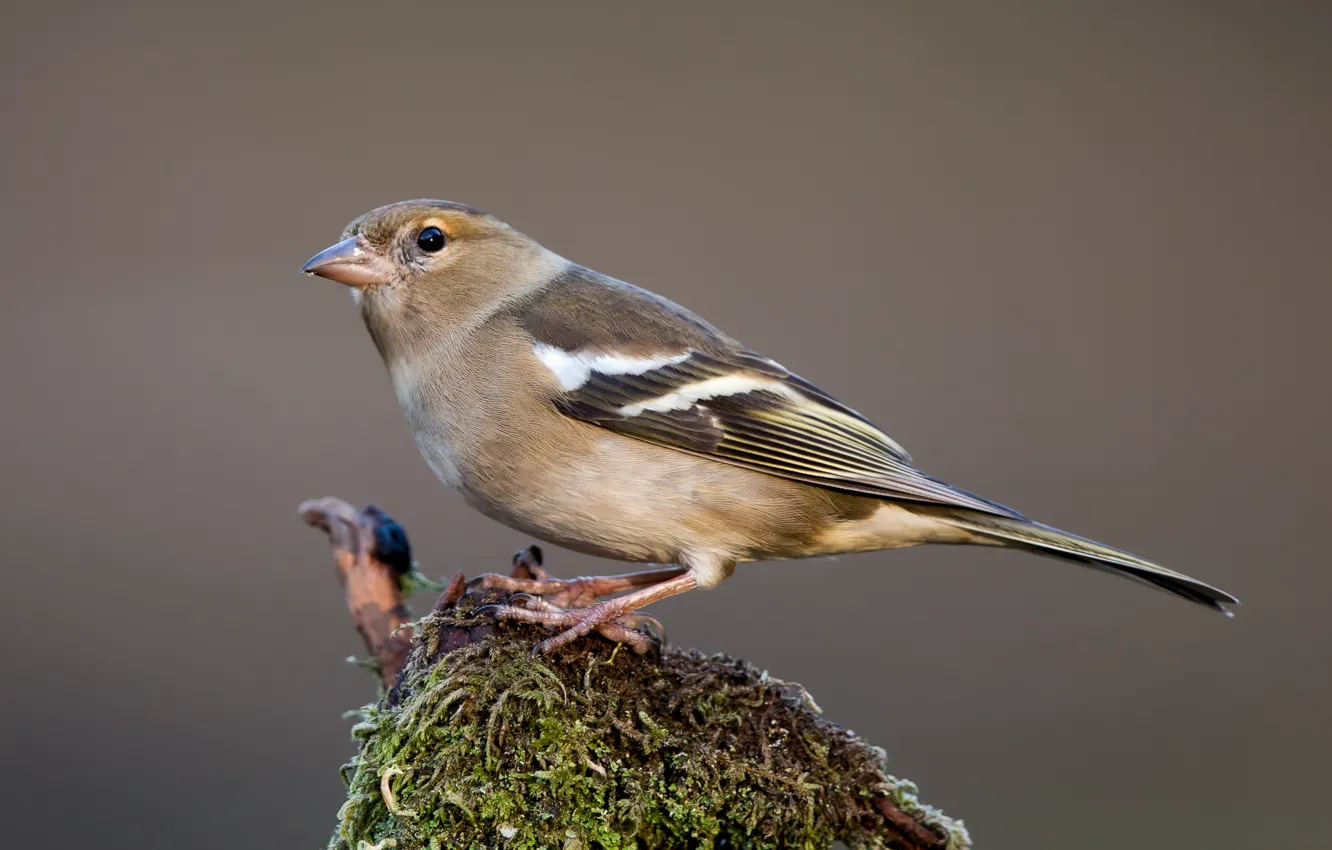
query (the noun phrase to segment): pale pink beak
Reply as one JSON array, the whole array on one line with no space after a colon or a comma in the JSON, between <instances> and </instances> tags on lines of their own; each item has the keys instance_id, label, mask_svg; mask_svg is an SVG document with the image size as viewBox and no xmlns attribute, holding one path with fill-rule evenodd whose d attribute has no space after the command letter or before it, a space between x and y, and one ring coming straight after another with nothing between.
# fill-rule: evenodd
<instances>
[{"instance_id":1,"label":"pale pink beak","mask_svg":"<svg viewBox=\"0 0 1332 850\"><path fill-rule=\"evenodd\" d=\"M392 271L389 263L368 249L366 244L357 235L344 240L316 254L301 269L302 273L324 277L352 287L366 287L390 283Z\"/></svg>"}]
</instances>

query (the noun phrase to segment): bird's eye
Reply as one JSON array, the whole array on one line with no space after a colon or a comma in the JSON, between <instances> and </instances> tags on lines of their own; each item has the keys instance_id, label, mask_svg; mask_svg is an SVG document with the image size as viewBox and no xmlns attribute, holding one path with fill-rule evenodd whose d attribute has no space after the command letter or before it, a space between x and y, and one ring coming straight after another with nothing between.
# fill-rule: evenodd
<instances>
[{"instance_id":1,"label":"bird's eye","mask_svg":"<svg viewBox=\"0 0 1332 850\"><path fill-rule=\"evenodd\" d=\"M427 253L437 253L445 247L446 241L446 237L440 228L432 226L421 229L417 236L417 243L420 249Z\"/></svg>"}]
</instances>

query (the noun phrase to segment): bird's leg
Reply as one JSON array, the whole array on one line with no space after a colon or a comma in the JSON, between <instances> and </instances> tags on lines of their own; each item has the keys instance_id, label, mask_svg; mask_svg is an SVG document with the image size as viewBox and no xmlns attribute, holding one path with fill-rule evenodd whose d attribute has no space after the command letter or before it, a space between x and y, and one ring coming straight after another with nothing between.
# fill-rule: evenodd
<instances>
[{"instance_id":1,"label":"bird's leg","mask_svg":"<svg viewBox=\"0 0 1332 850\"><path fill-rule=\"evenodd\" d=\"M639 588L649 587L680 576L685 568L673 566L605 577L581 577L570 579L552 578L537 564L543 577L529 578L488 574L474 578L468 587L475 589L493 588L545 597L554 605L561 608L581 608L590 606L601 597ZM531 564L524 564L525 570L534 575Z\"/></svg>"},{"instance_id":2,"label":"bird's leg","mask_svg":"<svg viewBox=\"0 0 1332 850\"><path fill-rule=\"evenodd\" d=\"M646 587L616 598L577 608L561 608L542 600L532 608L509 605L487 606L483 608L498 619L510 619L556 627L562 627L566 630L534 646L534 653L542 653L556 649L604 625L616 625L615 620L630 614L638 607L691 590L698 586L697 577L683 568L673 568L673 577L655 581ZM626 576L609 577L613 579L628 579L645 574L639 573ZM626 641L637 651L641 652L637 641ZM663 573L667 570L657 570L650 573Z\"/></svg>"}]
</instances>

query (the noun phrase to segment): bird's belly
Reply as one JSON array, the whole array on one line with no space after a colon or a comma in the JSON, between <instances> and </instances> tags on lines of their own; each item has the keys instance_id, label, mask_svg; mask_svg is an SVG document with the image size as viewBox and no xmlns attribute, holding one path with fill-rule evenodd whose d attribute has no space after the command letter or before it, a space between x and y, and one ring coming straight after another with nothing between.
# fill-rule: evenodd
<instances>
[{"instance_id":1,"label":"bird's belly","mask_svg":"<svg viewBox=\"0 0 1332 850\"><path fill-rule=\"evenodd\" d=\"M634 471L601 457L596 463L575 457L543 464L538 474L533 467L501 489L465 479L460 489L465 499L480 511L516 529L578 552L632 562L669 563L678 560L678 554L698 541L686 529L680 484L652 465Z\"/></svg>"},{"instance_id":2,"label":"bird's belly","mask_svg":"<svg viewBox=\"0 0 1332 850\"><path fill-rule=\"evenodd\" d=\"M484 513L524 532L577 551L633 562L675 563L689 553L707 555L726 562L778 559L828 553L827 532L846 515L847 500L817 488L655 446L579 423L572 423L590 439L557 441L573 449L559 452L546 443L540 462L518 463L527 473L496 486L494 481L471 487L463 474L463 496ZM881 503L855 497L854 513L868 515Z\"/></svg>"}]
</instances>

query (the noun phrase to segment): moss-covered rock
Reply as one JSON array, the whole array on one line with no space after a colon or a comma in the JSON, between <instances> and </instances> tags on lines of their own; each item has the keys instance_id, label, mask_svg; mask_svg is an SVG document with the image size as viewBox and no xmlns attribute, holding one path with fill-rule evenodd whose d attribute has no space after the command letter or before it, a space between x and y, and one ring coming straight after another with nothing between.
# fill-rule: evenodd
<instances>
[{"instance_id":1,"label":"moss-covered rock","mask_svg":"<svg viewBox=\"0 0 1332 850\"><path fill-rule=\"evenodd\" d=\"M593 634L550 656L534 658L529 650L546 633L538 627L494 623L475 609L485 600L466 595L456 606L419 623L419 643L396 685L379 703L364 707L353 732L361 751L344 770L350 791L329 846L332 850L472 848L560 848L564 850L685 847L824 848L839 840L853 847L966 848L964 827L917 801L913 784L885 774L883 752L819 717L804 690L769 677L742 661L669 648L657 658L640 657ZM898 824L883 815L885 798Z\"/></svg>"}]
</instances>

